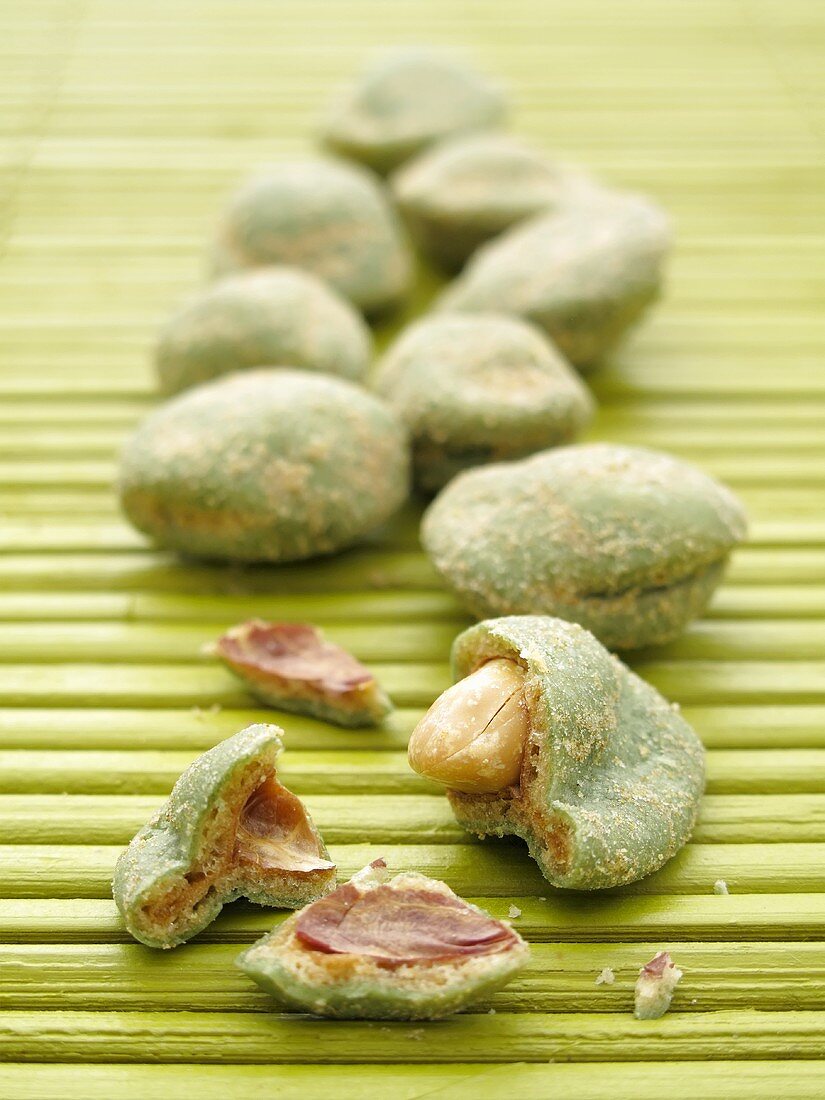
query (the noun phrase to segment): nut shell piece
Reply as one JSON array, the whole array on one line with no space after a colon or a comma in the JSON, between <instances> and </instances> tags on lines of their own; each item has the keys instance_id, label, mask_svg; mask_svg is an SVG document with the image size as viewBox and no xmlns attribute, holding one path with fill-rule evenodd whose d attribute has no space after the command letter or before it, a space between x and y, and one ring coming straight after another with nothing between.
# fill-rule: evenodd
<instances>
[{"instance_id":1,"label":"nut shell piece","mask_svg":"<svg viewBox=\"0 0 825 1100\"><path fill-rule=\"evenodd\" d=\"M498 314L442 314L429 316L408 327L380 360L373 386L407 425L412 436L414 475L417 486L426 491L436 491L463 469L496 461L522 457L537 450L571 442L590 421L595 404L582 380L537 328L517 318Z\"/></svg>"},{"instance_id":2,"label":"nut shell piece","mask_svg":"<svg viewBox=\"0 0 825 1100\"><path fill-rule=\"evenodd\" d=\"M501 91L460 62L448 56L417 49L390 50L377 57L354 86L334 105L324 129L324 142L336 152L364 163L382 173L389 171L433 142L450 135L499 125L505 117L505 102Z\"/></svg>"},{"instance_id":3,"label":"nut shell piece","mask_svg":"<svg viewBox=\"0 0 825 1100\"><path fill-rule=\"evenodd\" d=\"M596 367L658 296L662 279L662 267L671 240L667 220L660 209L642 196L593 188L580 191L575 201L564 202L556 212L539 215L514 227L479 250L459 278L444 291L438 307L454 312L485 312L493 310L522 316L546 330L564 356L584 373Z\"/></svg>"},{"instance_id":4,"label":"nut shell piece","mask_svg":"<svg viewBox=\"0 0 825 1100\"><path fill-rule=\"evenodd\" d=\"M264 366L285 366L328 373L359 382L365 378L370 361L371 335L363 319L349 304L322 281L297 268L271 267L228 277L199 292L169 319L161 334L156 353L157 372L162 392L169 395L236 370Z\"/></svg>"},{"instance_id":5,"label":"nut shell piece","mask_svg":"<svg viewBox=\"0 0 825 1100\"><path fill-rule=\"evenodd\" d=\"M260 620L251 620L230 629L216 643L215 652L258 699L273 707L310 715L348 727L376 725L392 711L392 704L369 670L347 651L325 640L317 629L307 623L271 623Z\"/></svg>"},{"instance_id":6,"label":"nut shell piece","mask_svg":"<svg viewBox=\"0 0 825 1100\"><path fill-rule=\"evenodd\" d=\"M409 486L409 454L406 429L383 402L359 387L328 375L283 369L257 369L240 372L189 390L151 413L127 443L123 453L119 485L122 508L135 526L163 545L194 556L240 561L293 561L329 553L353 545L389 518L406 498Z\"/></svg>"},{"instance_id":7,"label":"nut shell piece","mask_svg":"<svg viewBox=\"0 0 825 1100\"><path fill-rule=\"evenodd\" d=\"M554 211L581 190L596 186L584 172L533 148L510 134L486 132L453 138L437 144L403 166L391 179L391 187L416 243L428 257L448 270L459 269L476 249L519 222L540 213Z\"/></svg>"},{"instance_id":8,"label":"nut shell piece","mask_svg":"<svg viewBox=\"0 0 825 1100\"><path fill-rule=\"evenodd\" d=\"M285 265L309 270L367 314L377 314L398 304L407 295L412 275L411 257L401 224L379 180L370 171L343 161L331 158L276 164L252 177L231 199L221 221L212 256L213 273L220 275L262 266Z\"/></svg>"},{"instance_id":9,"label":"nut shell piece","mask_svg":"<svg viewBox=\"0 0 825 1100\"><path fill-rule=\"evenodd\" d=\"M585 629L558 619L529 615L491 619L469 628L455 639L452 656L455 679L464 679L488 661L504 658L519 663L525 671L524 690L531 728L518 783L494 794L447 793L458 822L471 833L522 836L545 877L555 886L584 890L607 888L635 881L658 869L688 841L697 816L704 784L704 752L698 737L673 706L611 654Z\"/></svg>"},{"instance_id":10,"label":"nut shell piece","mask_svg":"<svg viewBox=\"0 0 825 1100\"><path fill-rule=\"evenodd\" d=\"M212 922L226 903L242 896L261 905L296 909L334 889L336 873L322 840L300 800L277 781L275 766L282 744L279 727L254 724L199 756L177 781L168 800L133 839L116 864L112 894L132 936L150 947L169 948L188 940Z\"/></svg>"},{"instance_id":11,"label":"nut shell piece","mask_svg":"<svg viewBox=\"0 0 825 1100\"><path fill-rule=\"evenodd\" d=\"M284 1006L329 1017L359 1019L436 1019L450 1014L503 986L527 961L530 949L512 928L456 896L444 883L416 873L403 873L388 881L385 875L373 873L380 859L320 903L310 905L243 953L237 961L240 968Z\"/></svg>"},{"instance_id":12,"label":"nut shell piece","mask_svg":"<svg viewBox=\"0 0 825 1100\"><path fill-rule=\"evenodd\" d=\"M643 449L599 443L557 448L518 462L488 466L463 473L446 487L427 510L422 527L422 543L439 571L475 616L543 612L581 623L612 649L630 649L669 641L702 611L721 577L730 550L745 537L746 521L741 504L727 488L688 463L668 455Z\"/></svg>"}]
</instances>

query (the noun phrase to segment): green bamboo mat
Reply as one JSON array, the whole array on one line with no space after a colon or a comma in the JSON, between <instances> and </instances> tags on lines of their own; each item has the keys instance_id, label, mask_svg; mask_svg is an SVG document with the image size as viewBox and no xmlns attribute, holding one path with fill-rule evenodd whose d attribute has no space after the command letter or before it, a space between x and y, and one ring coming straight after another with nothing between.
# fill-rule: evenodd
<instances>
[{"instance_id":1,"label":"green bamboo mat","mask_svg":"<svg viewBox=\"0 0 825 1100\"><path fill-rule=\"evenodd\" d=\"M817 0L223 0L5 1L0 6L0 1059L0 1094L24 1098L224 1096L451 1098L812 1098L825 1094L825 781L825 162L825 7ZM636 667L681 705L708 745L709 787L700 824L687 850L651 879L597 898L555 893L514 845L474 843L456 827L442 797L405 767L404 741L419 713L448 681L447 648L465 620L417 549L415 508L366 548L332 560L279 570L185 567L146 546L119 518L110 486L120 440L152 401L148 351L158 323L201 277L204 241L223 195L252 164L310 149L312 128L332 86L355 70L371 47L396 41L444 44L466 52L513 87L516 129L623 184L652 192L672 211L679 240L666 299L595 383L603 407L592 435L671 449L730 481L748 503L753 529L706 617L673 645L638 656ZM231 964L236 953L281 915L235 904L197 942L161 957L127 940L107 886L116 854L194 755L263 714L200 650L221 628L250 614L311 619L374 666L400 705L386 732L349 732L290 718L284 774L307 801L345 875L380 853L394 866L423 868L503 916L514 903L535 955L524 975L473 1014L430 1026L333 1023L283 1017ZM630 1016L637 967L666 946L686 972L667 1017L641 1025ZM616 970L614 986L594 985L603 966Z\"/></svg>"}]
</instances>

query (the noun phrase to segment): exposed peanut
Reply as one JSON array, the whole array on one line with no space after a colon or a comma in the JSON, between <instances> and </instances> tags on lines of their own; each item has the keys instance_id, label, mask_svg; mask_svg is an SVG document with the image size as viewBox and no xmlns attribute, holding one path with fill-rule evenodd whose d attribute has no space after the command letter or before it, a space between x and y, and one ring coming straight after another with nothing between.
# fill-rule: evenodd
<instances>
[{"instance_id":1,"label":"exposed peanut","mask_svg":"<svg viewBox=\"0 0 825 1100\"><path fill-rule=\"evenodd\" d=\"M488 793L500 790L518 781L524 746L530 731L529 715L524 698L525 669L511 659L499 658L490 661L443 693L413 730L408 747L409 763L416 772L449 788L469 793Z\"/></svg>"}]
</instances>

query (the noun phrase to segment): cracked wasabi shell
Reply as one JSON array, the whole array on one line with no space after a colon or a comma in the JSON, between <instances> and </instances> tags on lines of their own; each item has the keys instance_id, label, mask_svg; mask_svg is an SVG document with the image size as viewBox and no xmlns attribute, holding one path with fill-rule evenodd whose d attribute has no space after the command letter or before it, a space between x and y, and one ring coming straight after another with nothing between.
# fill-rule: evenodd
<instances>
[{"instance_id":1,"label":"cracked wasabi shell","mask_svg":"<svg viewBox=\"0 0 825 1100\"><path fill-rule=\"evenodd\" d=\"M282 746L281 729L270 725L252 725L198 757L177 781L168 800L135 836L116 864L112 895L131 935L149 947L169 948L186 941L212 922L226 903L242 896L260 905L296 909L335 889L335 866L301 801L277 781L276 762Z\"/></svg>"},{"instance_id":2,"label":"cracked wasabi shell","mask_svg":"<svg viewBox=\"0 0 825 1100\"><path fill-rule=\"evenodd\" d=\"M238 957L239 968L284 1006L332 1018L421 1020L441 1018L459 1010L502 987L528 961L529 947L510 926L460 898L444 883L410 871L390 878L383 860L378 859L324 899L298 913Z\"/></svg>"},{"instance_id":3,"label":"cracked wasabi shell","mask_svg":"<svg viewBox=\"0 0 825 1100\"><path fill-rule=\"evenodd\" d=\"M598 442L542 452L519 462L503 463L463 473L442 491L428 509L422 525L422 542L434 565L472 613L481 618L492 615L546 613L582 624L611 649L629 649L664 643L678 636L689 622L701 614L721 578L730 552L746 535L746 521L742 505L726 487L693 466L667 454Z\"/></svg>"},{"instance_id":4,"label":"cracked wasabi shell","mask_svg":"<svg viewBox=\"0 0 825 1100\"><path fill-rule=\"evenodd\" d=\"M480 246L529 216L554 210L582 189L595 187L584 172L557 160L507 134L489 132L458 137L438 144L403 166L391 179L391 188L415 241L428 257L449 271L459 268Z\"/></svg>"},{"instance_id":5,"label":"cracked wasabi shell","mask_svg":"<svg viewBox=\"0 0 825 1100\"><path fill-rule=\"evenodd\" d=\"M498 314L442 314L431 315L408 328L381 359L373 386L408 426L412 439L415 482L426 491L437 490L464 468L523 456L537 450L571 441L589 423L594 404L585 385L539 330L524 321Z\"/></svg>"},{"instance_id":6,"label":"cracked wasabi shell","mask_svg":"<svg viewBox=\"0 0 825 1100\"><path fill-rule=\"evenodd\" d=\"M583 372L595 368L659 295L670 237L667 219L658 207L642 196L593 188L584 190L553 213L541 214L517 225L479 250L457 280L441 295L440 308L462 312L482 312L493 310L520 315L545 329L561 352Z\"/></svg>"},{"instance_id":7,"label":"cracked wasabi shell","mask_svg":"<svg viewBox=\"0 0 825 1100\"><path fill-rule=\"evenodd\" d=\"M121 461L120 500L130 522L161 545L193 556L236 561L290 562L350 547L389 518L408 495L409 449L405 428L382 401L350 382L314 373L281 369L244 371L189 390L151 413L127 443Z\"/></svg>"},{"instance_id":8,"label":"cracked wasabi shell","mask_svg":"<svg viewBox=\"0 0 825 1100\"><path fill-rule=\"evenodd\" d=\"M457 820L466 830L480 835L521 836L545 877L555 886L580 890L608 888L632 882L658 869L688 841L698 813L704 782L704 752L697 735L672 705L610 653L587 630L563 620L539 616L512 616L480 622L458 636L452 650L455 684L434 705L410 737L410 761L416 771L445 786ZM494 676L484 671L495 665Z\"/></svg>"},{"instance_id":9,"label":"cracked wasabi shell","mask_svg":"<svg viewBox=\"0 0 825 1100\"><path fill-rule=\"evenodd\" d=\"M168 395L241 369L264 366L284 366L327 373L358 382L363 381L369 367L372 337L362 317L351 305L315 276L295 268L274 267L242 273L223 279L195 295L169 321L162 331L156 351L156 365L161 391Z\"/></svg>"},{"instance_id":10,"label":"cracked wasabi shell","mask_svg":"<svg viewBox=\"0 0 825 1100\"><path fill-rule=\"evenodd\" d=\"M214 273L220 275L262 266L285 265L305 269L327 283L364 313L377 314L399 303L407 295L412 275L410 253L400 222L378 178L361 167L330 158L277 164L250 179L232 198L221 223L212 256Z\"/></svg>"},{"instance_id":11,"label":"cracked wasabi shell","mask_svg":"<svg viewBox=\"0 0 825 1100\"><path fill-rule=\"evenodd\" d=\"M454 134L500 125L506 112L504 97L500 90L460 62L448 56L417 49L391 50L376 58L357 83L339 99L329 116L324 133L325 143L337 153L362 162L383 174L434 142Z\"/></svg>"}]
</instances>

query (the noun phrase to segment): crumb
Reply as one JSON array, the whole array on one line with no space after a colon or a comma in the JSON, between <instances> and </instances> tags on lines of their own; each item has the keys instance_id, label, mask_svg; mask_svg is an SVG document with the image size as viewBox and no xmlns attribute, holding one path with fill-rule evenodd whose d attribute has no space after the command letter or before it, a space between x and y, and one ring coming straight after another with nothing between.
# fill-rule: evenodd
<instances>
[{"instance_id":1,"label":"crumb","mask_svg":"<svg viewBox=\"0 0 825 1100\"><path fill-rule=\"evenodd\" d=\"M424 1030L420 1029L409 1032L408 1038L412 1040L419 1041L424 1037Z\"/></svg>"},{"instance_id":2,"label":"crumb","mask_svg":"<svg viewBox=\"0 0 825 1100\"><path fill-rule=\"evenodd\" d=\"M656 956L641 968L636 982L634 1016L638 1019L656 1019L664 1015L669 1008L675 987L683 976L683 972L675 966L668 952L659 952Z\"/></svg>"},{"instance_id":3,"label":"crumb","mask_svg":"<svg viewBox=\"0 0 825 1100\"><path fill-rule=\"evenodd\" d=\"M490 1015L495 1015L496 1013L496 1009L494 1008L490 1008L487 1014Z\"/></svg>"},{"instance_id":4,"label":"crumb","mask_svg":"<svg viewBox=\"0 0 825 1100\"><path fill-rule=\"evenodd\" d=\"M595 979L595 985L612 985L615 980L615 974L612 968L606 966Z\"/></svg>"},{"instance_id":5,"label":"crumb","mask_svg":"<svg viewBox=\"0 0 825 1100\"><path fill-rule=\"evenodd\" d=\"M211 657L215 656L217 650L214 642L210 641L211 642L206 642L201 645L199 651L202 656Z\"/></svg>"},{"instance_id":6,"label":"crumb","mask_svg":"<svg viewBox=\"0 0 825 1100\"><path fill-rule=\"evenodd\" d=\"M716 895L729 895L729 890L726 881L722 879L718 879L714 884L713 890Z\"/></svg>"},{"instance_id":7,"label":"crumb","mask_svg":"<svg viewBox=\"0 0 825 1100\"><path fill-rule=\"evenodd\" d=\"M509 919L514 920L519 918L522 914L522 910L514 905L510 905L508 911L508 915Z\"/></svg>"},{"instance_id":8,"label":"crumb","mask_svg":"<svg viewBox=\"0 0 825 1100\"><path fill-rule=\"evenodd\" d=\"M215 703L206 708L196 705L191 708L191 712L194 718L199 721L203 721L210 715L214 716L220 713L222 709L221 704Z\"/></svg>"}]
</instances>

